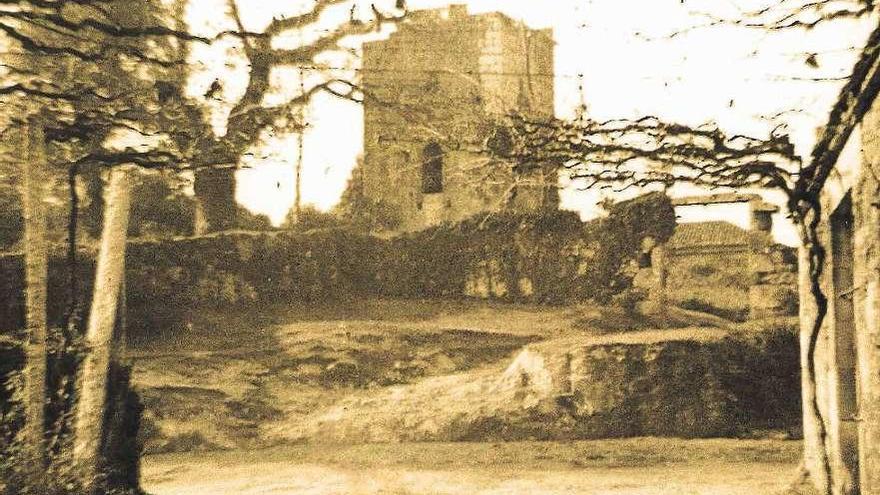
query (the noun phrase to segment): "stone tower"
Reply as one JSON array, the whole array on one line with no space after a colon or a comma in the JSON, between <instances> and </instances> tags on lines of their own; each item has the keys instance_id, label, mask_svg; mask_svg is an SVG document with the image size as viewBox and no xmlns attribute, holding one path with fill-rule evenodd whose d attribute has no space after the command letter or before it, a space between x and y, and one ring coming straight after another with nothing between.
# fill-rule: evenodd
<instances>
[{"instance_id":1,"label":"stone tower","mask_svg":"<svg viewBox=\"0 0 880 495\"><path fill-rule=\"evenodd\" d=\"M417 230L446 221L457 221L480 213L509 208L532 211L558 208L557 173L551 170L520 172L483 151L499 117L513 111L537 117L552 117L554 113L553 43L551 30L534 30L499 13L469 15L464 5L452 5L447 8L412 12L389 39L365 43L363 51L364 121L364 194L371 199L384 202L399 212L403 230Z\"/></svg>"}]
</instances>

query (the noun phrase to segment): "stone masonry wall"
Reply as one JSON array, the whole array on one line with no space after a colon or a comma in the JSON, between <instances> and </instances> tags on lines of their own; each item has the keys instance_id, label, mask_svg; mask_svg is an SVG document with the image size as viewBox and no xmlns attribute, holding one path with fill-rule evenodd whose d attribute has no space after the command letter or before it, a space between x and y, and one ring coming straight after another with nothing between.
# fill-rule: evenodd
<instances>
[{"instance_id":1,"label":"stone masonry wall","mask_svg":"<svg viewBox=\"0 0 880 495\"><path fill-rule=\"evenodd\" d=\"M877 102L851 137L823 191L822 200L824 218L821 233L827 256L822 282L823 292L829 297L829 311L822 328L816 362L818 400L827 431L826 451L830 458L832 471L839 482L834 488L835 494L847 494L856 489L855 480L859 479L861 495L880 495L880 226L880 211L877 200L880 189L876 171L880 162L880 111ZM831 215L846 200L847 194L851 200L854 238L852 260L854 279L851 291L843 296L851 298L854 311L855 348L841 348L840 339L849 329L836 327L836 312L835 303L842 288L833 286L834 262L850 263L843 259L836 260L831 237ZM816 486L824 485L824 472L819 463L821 444L817 431L817 418L805 407L804 420L806 466ZM805 256L801 254L801 277L802 363L806 366L806 349L810 330L816 315L816 307L809 294ZM853 416L842 411L839 397L848 380L844 373L851 363L856 369L857 412ZM854 473L852 463L846 459L857 453L859 469Z\"/></svg>"},{"instance_id":2,"label":"stone masonry wall","mask_svg":"<svg viewBox=\"0 0 880 495\"><path fill-rule=\"evenodd\" d=\"M732 334L704 329L689 333L630 334L591 339L582 336L558 339L528 345L503 368L485 368L472 373L443 376L375 395L344 400L314 419L307 421L298 440L318 442L490 441L591 439L642 436L716 437L748 435L773 430L798 436L800 419L796 334L793 328L767 329L752 333Z\"/></svg>"},{"instance_id":3,"label":"stone masonry wall","mask_svg":"<svg viewBox=\"0 0 880 495\"><path fill-rule=\"evenodd\" d=\"M507 205L510 189L515 182L520 184L511 206L525 211L556 207L558 201L545 183L556 184L555 174L544 178L540 172L518 175L509 164L490 160L478 151L491 134L493 119L513 110L537 116L553 116L553 44L548 32L531 30L499 13L468 15L464 6L454 6L444 9L417 11L387 40L366 43L364 47L364 84L367 95L364 105L364 193L370 199L386 203L400 213L403 231L417 230L444 222L455 222L485 211L496 211ZM442 152L442 192L422 192L422 165L425 161L425 148L430 144L439 145Z\"/></svg>"}]
</instances>

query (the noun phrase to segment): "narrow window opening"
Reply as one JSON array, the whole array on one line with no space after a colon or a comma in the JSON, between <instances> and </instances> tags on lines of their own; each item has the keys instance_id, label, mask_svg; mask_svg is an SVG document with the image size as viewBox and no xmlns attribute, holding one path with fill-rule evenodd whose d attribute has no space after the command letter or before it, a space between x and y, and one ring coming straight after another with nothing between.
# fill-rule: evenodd
<instances>
[{"instance_id":1,"label":"narrow window opening","mask_svg":"<svg viewBox=\"0 0 880 495\"><path fill-rule=\"evenodd\" d=\"M439 144L432 142L425 147L423 151L422 162L422 193L427 194L439 193L443 192L443 151Z\"/></svg>"}]
</instances>

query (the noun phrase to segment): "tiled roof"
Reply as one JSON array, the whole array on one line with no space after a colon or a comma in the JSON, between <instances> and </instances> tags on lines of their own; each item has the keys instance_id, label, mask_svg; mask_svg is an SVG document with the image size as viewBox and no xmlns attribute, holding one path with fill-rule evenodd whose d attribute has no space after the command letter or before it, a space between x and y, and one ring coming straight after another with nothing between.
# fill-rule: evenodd
<instances>
[{"instance_id":1,"label":"tiled roof","mask_svg":"<svg viewBox=\"0 0 880 495\"><path fill-rule=\"evenodd\" d=\"M726 221L708 221L706 222L684 223L678 224L668 244L673 249L702 247L747 246L750 240L750 232Z\"/></svg>"}]
</instances>

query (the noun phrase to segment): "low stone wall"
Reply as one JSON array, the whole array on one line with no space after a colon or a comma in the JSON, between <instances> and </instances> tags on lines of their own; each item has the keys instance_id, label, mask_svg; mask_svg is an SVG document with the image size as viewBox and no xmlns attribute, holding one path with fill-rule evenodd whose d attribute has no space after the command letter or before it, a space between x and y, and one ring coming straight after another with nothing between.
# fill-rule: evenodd
<instances>
[{"instance_id":1,"label":"low stone wall","mask_svg":"<svg viewBox=\"0 0 880 495\"><path fill-rule=\"evenodd\" d=\"M380 240L364 235L335 230L304 233L282 232L232 232L207 236L157 241L133 241L128 244L126 256L126 280L129 330L135 332L174 325L187 312L200 307L222 307L283 302L328 300L375 293L375 252ZM0 257L0 278L4 283L0 290L0 320L6 329L22 328L24 324L23 256L14 254ZM70 289L69 271L64 252L55 252L50 257L48 310L50 322L58 324L68 308ZM76 294L81 317L85 319L94 275L94 252L81 252L78 261Z\"/></svg>"},{"instance_id":2,"label":"low stone wall","mask_svg":"<svg viewBox=\"0 0 880 495\"><path fill-rule=\"evenodd\" d=\"M668 258L666 293L667 299L682 307L711 313L736 321L782 316L796 316L798 308L797 260L793 248L781 245L762 244L757 246L744 246L740 249L733 248L715 251L694 249L673 252ZM654 289L656 277L644 269L645 273L639 275L640 286Z\"/></svg>"},{"instance_id":3,"label":"low stone wall","mask_svg":"<svg viewBox=\"0 0 880 495\"><path fill-rule=\"evenodd\" d=\"M790 328L733 334L704 328L681 331L644 332L604 337L572 337L528 345L503 368L484 369L470 373L445 376L346 399L302 422L292 440L323 443L426 441L498 441L587 439L642 436L709 437L766 436L771 431L793 437L800 436L799 365L796 333Z\"/></svg>"},{"instance_id":4,"label":"low stone wall","mask_svg":"<svg viewBox=\"0 0 880 495\"><path fill-rule=\"evenodd\" d=\"M185 319L186 314L196 309L334 300L351 297L384 296L408 298L455 297L483 297L507 300L555 303L588 299L606 300L629 285L625 268L633 260L644 237L668 238L674 225L673 211L665 195L652 195L615 206L607 218L584 224L574 213L561 211L544 214L498 214L488 219L477 218L387 240L343 229L328 229L303 232L226 232L205 236L159 240L130 240L126 255L126 281L129 329L135 333L171 328ZM48 285L49 321L58 325L69 310L72 291L79 309L77 318L86 319L94 270L94 252L80 253L73 291L64 250L51 253ZM0 257L0 331L24 327L23 255L15 254Z\"/></svg>"},{"instance_id":5,"label":"low stone wall","mask_svg":"<svg viewBox=\"0 0 880 495\"><path fill-rule=\"evenodd\" d=\"M664 436L701 437L746 435L755 430L786 430L796 433L800 426L799 373L797 338L794 331L781 329L749 334L733 334L722 337L701 339L690 338L652 342L615 342L576 346L569 353L541 352L550 371L557 400L567 414L565 418L572 435L582 438L602 438L620 436Z\"/></svg>"}]
</instances>

